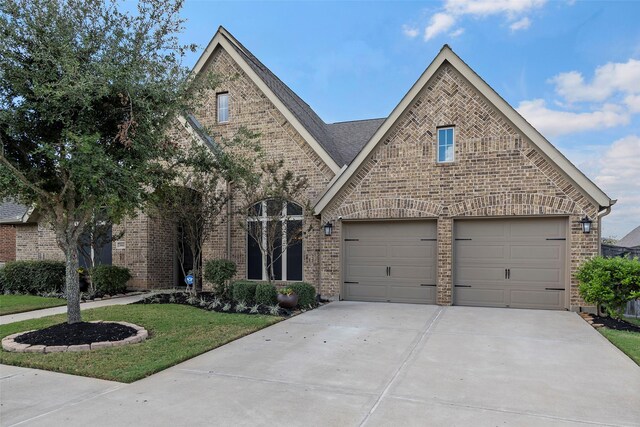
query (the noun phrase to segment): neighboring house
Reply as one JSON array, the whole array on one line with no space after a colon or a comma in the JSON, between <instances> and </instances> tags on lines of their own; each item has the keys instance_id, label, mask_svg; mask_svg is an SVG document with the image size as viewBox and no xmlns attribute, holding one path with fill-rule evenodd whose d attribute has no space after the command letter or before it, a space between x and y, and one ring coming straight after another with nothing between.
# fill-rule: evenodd
<instances>
[{"instance_id":1,"label":"neighboring house","mask_svg":"<svg viewBox=\"0 0 640 427\"><path fill-rule=\"evenodd\" d=\"M608 213L614 202L587 178L445 45L414 85L387 118L326 124L312 109L221 26L196 65L193 72L233 76L206 97L203 108L183 120L175 132L176 139L196 138L205 141L232 136L243 126L260 133L262 146L268 155L283 158L287 168L307 177L310 185L305 200L292 200L288 212L311 227L301 245L284 252L276 272L278 281L308 281L325 297L354 300L578 310L583 305L573 274L583 261L599 253L600 218ZM124 243L113 247L113 264L125 265L134 271L133 287L168 287L177 282L178 275L174 259L176 235L171 226L142 215L125 223ZM229 258L238 263L238 276L263 280L260 255L235 217L227 221L204 250L204 259ZM593 222L590 234L583 232L580 220L587 215ZM301 213L299 206L310 200L315 212ZM323 233L324 224L332 224L331 235Z\"/></svg>"},{"instance_id":2,"label":"neighboring house","mask_svg":"<svg viewBox=\"0 0 640 427\"><path fill-rule=\"evenodd\" d=\"M629 248L640 248L640 225L626 235L615 244L618 246Z\"/></svg>"}]
</instances>

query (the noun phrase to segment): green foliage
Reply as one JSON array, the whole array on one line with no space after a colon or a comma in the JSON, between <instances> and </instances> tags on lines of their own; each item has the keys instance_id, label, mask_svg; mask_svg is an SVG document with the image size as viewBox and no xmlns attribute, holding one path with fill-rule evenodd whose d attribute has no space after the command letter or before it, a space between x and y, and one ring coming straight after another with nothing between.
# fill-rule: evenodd
<instances>
[{"instance_id":1,"label":"green foliage","mask_svg":"<svg viewBox=\"0 0 640 427\"><path fill-rule=\"evenodd\" d=\"M316 304L316 291L314 287L310 284L303 282L299 282L288 285L298 296L298 306L302 308L314 307Z\"/></svg>"},{"instance_id":2,"label":"green foliage","mask_svg":"<svg viewBox=\"0 0 640 427\"><path fill-rule=\"evenodd\" d=\"M255 303L269 306L277 304L277 291L275 286L271 284L267 283L260 283L256 285L255 298Z\"/></svg>"},{"instance_id":3,"label":"green foliage","mask_svg":"<svg viewBox=\"0 0 640 427\"><path fill-rule=\"evenodd\" d=\"M217 259L215 260L210 260L205 263L204 270L204 278L215 285L215 294L222 296L228 296L228 283L236 273L237 269L236 265L233 261L222 259Z\"/></svg>"},{"instance_id":4,"label":"green foliage","mask_svg":"<svg viewBox=\"0 0 640 427\"><path fill-rule=\"evenodd\" d=\"M0 293L4 293L6 280L5 277L4 268L0 268Z\"/></svg>"},{"instance_id":5,"label":"green foliage","mask_svg":"<svg viewBox=\"0 0 640 427\"><path fill-rule=\"evenodd\" d=\"M628 301L640 298L640 261L636 258L621 257L607 258L598 256L584 263L579 269L575 277L580 281L579 290L580 294L586 302L596 304L599 309L602 305L609 316L620 318Z\"/></svg>"},{"instance_id":6,"label":"green foliage","mask_svg":"<svg viewBox=\"0 0 640 427\"><path fill-rule=\"evenodd\" d=\"M65 275L65 263L57 261L14 261L6 264L3 269L4 273L4 290L14 293L31 294L37 294L45 292L62 292L64 287Z\"/></svg>"},{"instance_id":7,"label":"green foliage","mask_svg":"<svg viewBox=\"0 0 640 427\"><path fill-rule=\"evenodd\" d=\"M254 304L255 302L256 289L258 282L250 281L237 281L232 284L232 299L236 302L240 302L242 301L249 305Z\"/></svg>"},{"instance_id":8,"label":"green foliage","mask_svg":"<svg viewBox=\"0 0 640 427\"><path fill-rule=\"evenodd\" d=\"M98 265L92 269L91 276L97 293L102 294L113 295L123 293L126 291L126 287L127 281L131 279L131 275L129 269L123 267L108 265Z\"/></svg>"}]
</instances>

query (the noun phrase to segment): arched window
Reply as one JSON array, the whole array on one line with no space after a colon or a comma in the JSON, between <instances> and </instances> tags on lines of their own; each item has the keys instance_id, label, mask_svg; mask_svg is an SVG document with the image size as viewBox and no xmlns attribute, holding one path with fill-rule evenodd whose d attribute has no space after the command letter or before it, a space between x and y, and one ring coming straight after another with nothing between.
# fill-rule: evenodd
<instances>
[{"instance_id":1,"label":"arched window","mask_svg":"<svg viewBox=\"0 0 640 427\"><path fill-rule=\"evenodd\" d=\"M257 280L267 280L270 274L272 280L293 281L302 280L302 241L303 211L302 207L292 202L285 202L273 200L265 200L254 205L248 213L247 222L248 237L247 242L247 278Z\"/></svg>"}]
</instances>

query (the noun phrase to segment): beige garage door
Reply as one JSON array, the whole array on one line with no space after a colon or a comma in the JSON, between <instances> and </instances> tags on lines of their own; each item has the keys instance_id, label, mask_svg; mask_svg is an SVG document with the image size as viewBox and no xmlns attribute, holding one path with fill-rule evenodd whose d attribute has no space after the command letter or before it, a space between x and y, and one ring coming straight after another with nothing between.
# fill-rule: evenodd
<instances>
[{"instance_id":1,"label":"beige garage door","mask_svg":"<svg viewBox=\"0 0 640 427\"><path fill-rule=\"evenodd\" d=\"M564 309L566 277L565 267L566 249L566 219L549 218L543 219L530 219L491 220L457 220L454 229L454 304L477 306L553 309Z\"/></svg>"},{"instance_id":2,"label":"beige garage door","mask_svg":"<svg viewBox=\"0 0 640 427\"><path fill-rule=\"evenodd\" d=\"M435 221L406 221L404 222L364 222L344 223L344 273L344 297L348 300L419 303L436 303L436 263L437 253Z\"/></svg>"}]
</instances>

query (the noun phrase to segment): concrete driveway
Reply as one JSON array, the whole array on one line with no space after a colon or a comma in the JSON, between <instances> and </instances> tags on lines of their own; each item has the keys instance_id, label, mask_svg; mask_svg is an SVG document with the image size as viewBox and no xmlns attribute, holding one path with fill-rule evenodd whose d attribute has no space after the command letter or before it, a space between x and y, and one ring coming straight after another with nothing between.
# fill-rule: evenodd
<instances>
[{"instance_id":1,"label":"concrete driveway","mask_svg":"<svg viewBox=\"0 0 640 427\"><path fill-rule=\"evenodd\" d=\"M640 425L640 369L574 313L565 312L345 302L337 302L280 323L130 385L11 367L1 366L1 425L186 426L225 425L437 426L558 425Z\"/></svg>"}]
</instances>

